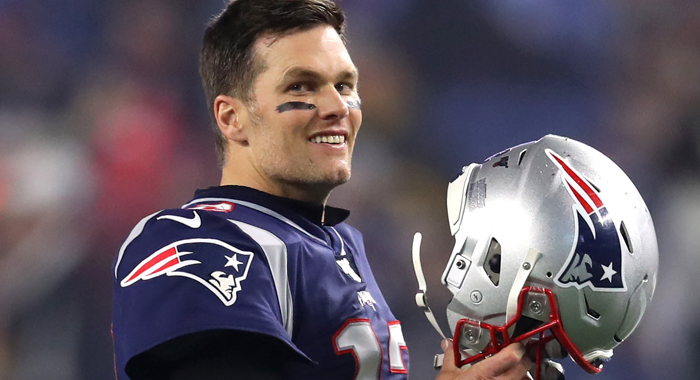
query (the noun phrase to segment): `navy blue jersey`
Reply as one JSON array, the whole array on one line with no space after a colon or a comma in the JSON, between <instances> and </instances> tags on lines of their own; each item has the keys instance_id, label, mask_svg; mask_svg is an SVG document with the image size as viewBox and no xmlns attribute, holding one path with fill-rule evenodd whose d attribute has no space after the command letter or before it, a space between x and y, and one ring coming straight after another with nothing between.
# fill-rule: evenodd
<instances>
[{"instance_id":1,"label":"navy blue jersey","mask_svg":"<svg viewBox=\"0 0 700 380\"><path fill-rule=\"evenodd\" d=\"M284 342L291 353L303 360L291 367L290 378L317 379L406 379L408 369L408 354L399 322L395 320L375 281L367 261L361 233L341 221L349 214L344 210L285 199L244 187L224 186L197 191L194 199L181 208L157 212L141 220L126 239L114 262L113 331L117 378L126 380L125 367L130 359L180 336L211 330L234 330L264 334Z\"/></svg>"}]
</instances>

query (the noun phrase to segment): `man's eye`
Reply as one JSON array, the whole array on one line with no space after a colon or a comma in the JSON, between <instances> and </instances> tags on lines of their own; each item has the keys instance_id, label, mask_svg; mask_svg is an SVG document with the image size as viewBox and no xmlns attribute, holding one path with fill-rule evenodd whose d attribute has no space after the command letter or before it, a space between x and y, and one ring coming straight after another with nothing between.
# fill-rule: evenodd
<instances>
[{"instance_id":1,"label":"man's eye","mask_svg":"<svg viewBox=\"0 0 700 380\"><path fill-rule=\"evenodd\" d=\"M310 85L306 83L294 83L288 87L287 91L296 92L306 92L311 90L312 89Z\"/></svg>"},{"instance_id":2,"label":"man's eye","mask_svg":"<svg viewBox=\"0 0 700 380\"><path fill-rule=\"evenodd\" d=\"M352 91L352 87L350 84L346 83L339 83L335 85L336 90L340 93L348 93Z\"/></svg>"}]
</instances>

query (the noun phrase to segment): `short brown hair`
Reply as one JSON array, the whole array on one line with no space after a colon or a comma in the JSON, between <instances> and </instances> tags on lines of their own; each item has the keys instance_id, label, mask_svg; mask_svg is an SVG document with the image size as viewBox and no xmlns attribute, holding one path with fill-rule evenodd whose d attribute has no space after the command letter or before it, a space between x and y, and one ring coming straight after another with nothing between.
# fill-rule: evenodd
<instances>
[{"instance_id":1,"label":"short brown hair","mask_svg":"<svg viewBox=\"0 0 700 380\"><path fill-rule=\"evenodd\" d=\"M328 25L333 27L345 41L345 15L333 0L232 0L221 14L213 18L205 32L199 62L199 70L208 106L213 115L213 101L220 94L229 95L247 102L251 100L252 86L257 75L264 70L264 66L255 62L253 47L259 37L270 34L279 36L293 32L307 30L319 25ZM216 149L219 162L222 166L226 159L226 140L213 120L216 137Z\"/></svg>"}]
</instances>

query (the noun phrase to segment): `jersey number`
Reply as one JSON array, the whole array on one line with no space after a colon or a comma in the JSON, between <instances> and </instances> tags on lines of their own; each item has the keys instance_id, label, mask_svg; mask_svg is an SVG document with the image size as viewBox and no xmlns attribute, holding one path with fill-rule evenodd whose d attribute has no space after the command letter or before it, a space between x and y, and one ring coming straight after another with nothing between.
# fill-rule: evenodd
<instances>
[{"instance_id":1,"label":"jersey number","mask_svg":"<svg viewBox=\"0 0 700 380\"><path fill-rule=\"evenodd\" d=\"M383 354L380 342L369 320L365 319L349 319L334 336L334 346L337 355L352 353L356 363L355 380L374 380L380 378ZM399 321L388 322L389 340L389 354L390 372L395 373L408 373L403 359L402 350L407 350Z\"/></svg>"}]
</instances>

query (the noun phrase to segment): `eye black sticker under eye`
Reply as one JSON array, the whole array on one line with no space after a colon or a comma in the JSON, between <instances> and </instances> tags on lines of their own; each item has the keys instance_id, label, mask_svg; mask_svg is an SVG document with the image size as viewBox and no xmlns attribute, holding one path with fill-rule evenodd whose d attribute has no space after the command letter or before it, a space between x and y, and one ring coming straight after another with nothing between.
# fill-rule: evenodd
<instances>
[{"instance_id":1,"label":"eye black sticker under eye","mask_svg":"<svg viewBox=\"0 0 700 380\"><path fill-rule=\"evenodd\" d=\"M307 103L298 101L293 101L291 102L283 103L276 108L277 112L280 113L292 110L313 110L317 108L314 104Z\"/></svg>"},{"instance_id":2,"label":"eye black sticker under eye","mask_svg":"<svg viewBox=\"0 0 700 380\"><path fill-rule=\"evenodd\" d=\"M361 109L361 102L358 98L358 100L348 100L346 103L348 108L351 109Z\"/></svg>"}]
</instances>

